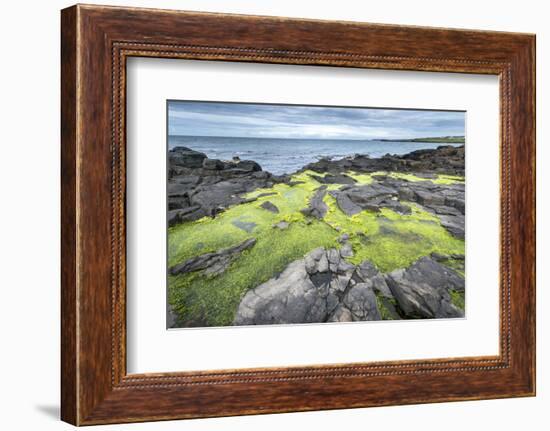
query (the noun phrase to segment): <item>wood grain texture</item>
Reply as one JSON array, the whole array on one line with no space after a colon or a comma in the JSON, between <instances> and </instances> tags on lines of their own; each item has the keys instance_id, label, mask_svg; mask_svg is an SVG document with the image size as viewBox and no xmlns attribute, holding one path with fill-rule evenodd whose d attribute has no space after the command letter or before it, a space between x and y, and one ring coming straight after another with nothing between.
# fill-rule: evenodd
<instances>
[{"instance_id":1,"label":"wood grain texture","mask_svg":"<svg viewBox=\"0 0 550 431\"><path fill-rule=\"evenodd\" d=\"M78 5L62 12L62 419L76 425L373 406L534 395L535 387L535 196L534 88L535 40L533 35L230 15ZM126 283L125 252L126 59L131 56L372 68L494 74L500 76L501 134L501 255L500 355L493 357L442 358L430 360L257 369L126 375L125 312Z\"/></svg>"}]
</instances>

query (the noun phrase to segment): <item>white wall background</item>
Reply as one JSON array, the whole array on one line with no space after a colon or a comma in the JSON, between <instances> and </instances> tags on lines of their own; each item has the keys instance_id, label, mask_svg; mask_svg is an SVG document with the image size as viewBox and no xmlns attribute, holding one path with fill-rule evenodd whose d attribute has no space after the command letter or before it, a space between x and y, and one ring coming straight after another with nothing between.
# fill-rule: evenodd
<instances>
[{"instance_id":1,"label":"white wall background","mask_svg":"<svg viewBox=\"0 0 550 431\"><path fill-rule=\"evenodd\" d=\"M2 205L0 211L0 314L2 334L0 361L0 428L10 430L28 429L61 430L71 427L58 421L59 400L59 169L59 10L72 3L60 0L36 1L3 2L0 17L2 60L0 67L0 193ZM367 2L344 0L333 2L282 0L247 1L243 0L148 0L110 1L104 0L100 3L149 7L331 19L537 33L538 199L538 397L532 398L302 413L99 427L94 429L173 430L253 430L304 429L331 430L341 428L432 430L498 429L502 430L547 429L550 418L550 320L546 312L550 305L550 297L545 291L550 275L543 264L549 260L550 230L542 221L550 219L550 195L544 187L550 185L550 169L543 170L550 161L550 151L544 143L549 139L550 127L545 119L550 118L550 28L548 24L550 14L541 0L505 1L465 1L453 2L414 0Z\"/></svg>"}]
</instances>

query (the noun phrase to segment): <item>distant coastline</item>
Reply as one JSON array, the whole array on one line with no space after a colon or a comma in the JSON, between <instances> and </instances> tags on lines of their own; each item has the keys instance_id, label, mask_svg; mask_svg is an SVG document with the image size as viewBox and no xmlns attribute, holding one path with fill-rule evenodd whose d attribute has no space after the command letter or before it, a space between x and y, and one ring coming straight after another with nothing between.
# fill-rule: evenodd
<instances>
[{"instance_id":1,"label":"distant coastline","mask_svg":"<svg viewBox=\"0 0 550 431\"><path fill-rule=\"evenodd\" d=\"M340 141L345 142L367 142L371 141L378 142L405 142L428 143L440 143L463 144L465 143L465 136L449 136L431 137L409 138L398 139L382 138L360 139L338 138L285 138L263 137L226 136L204 135L206 136L194 135L169 134L168 137L174 139L190 138L219 139L257 140L304 141L321 141L336 142Z\"/></svg>"},{"instance_id":2,"label":"distant coastline","mask_svg":"<svg viewBox=\"0 0 550 431\"><path fill-rule=\"evenodd\" d=\"M379 141L386 142L406 142L429 143L436 143L459 144L465 144L465 136L444 136L442 137L425 137L421 138L399 139L379 139Z\"/></svg>"}]
</instances>

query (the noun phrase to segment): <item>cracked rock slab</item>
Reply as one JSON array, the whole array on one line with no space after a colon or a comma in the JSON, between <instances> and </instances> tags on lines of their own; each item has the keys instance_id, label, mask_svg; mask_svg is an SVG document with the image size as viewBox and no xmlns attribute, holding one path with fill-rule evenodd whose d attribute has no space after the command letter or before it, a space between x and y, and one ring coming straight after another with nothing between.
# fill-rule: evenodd
<instances>
[{"instance_id":1,"label":"cracked rock slab","mask_svg":"<svg viewBox=\"0 0 550 431\"><path fill-rule=\"evenodd\" d=\"M452 303L450 290L464 291L464 279L459 274L429 257L423 257L406 269L398 269L386 275L386 281L399 306L408 318L441 318L464 317L464 312Z\"/></svg>"},{"instance_id":2,"label":"cracked rock slab","mask_svg":"<svg viewBox=\"0 0 550 431\"><path fill-rule=\"evenodd\" d=\"M296 260L287 266L282 273L246 293L241 300L234 319L233 325L287 324L296 323L316 323L332 321L350 321L381 320L376 299L376 289L388 289L383 278L373 265L365 261L358 267L346 261L339 250L320 247L313 250L301 259Z\"/></svg>"}]
</instances>

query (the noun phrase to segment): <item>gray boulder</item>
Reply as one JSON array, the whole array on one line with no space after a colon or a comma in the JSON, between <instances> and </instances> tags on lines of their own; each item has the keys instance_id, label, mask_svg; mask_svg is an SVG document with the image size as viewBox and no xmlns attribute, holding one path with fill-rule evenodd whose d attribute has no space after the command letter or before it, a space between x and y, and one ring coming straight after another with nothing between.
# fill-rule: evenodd
<instances>
[{"instance_id":1,"label":"gray boulder","mask_svg":"<svg viewBox=\"0 0 550 431\"><path fill-rule=\"evenodd\" d=\"M303 260L298 260L293 262L277 277L269 280L246 294L239 305L234 321L234 325L279 324L317 322L322 321L326 313L326 302L307 274Z\"/></svg>"},{"instance_id":2,"label":"gray boulder","mask_svg":"<svg viewBox=\"0 0 550 431\"><path fill-rule=\"evenodd\" d=\"M423 257L406 269L398 269L386 275L386 281L399 306L407 317L418 318L441 318L464 317L464 312L455 306L451 300L450 290L464 291L464 279L458 273L428 257Z\"/></svg>"},{"instance_id":3,"label":"gray boulder","mask_svg":"<svg viewBox=\"0 0 550 431\"><path fill-rule=\"evenodd\" d=\"M358 277L362 282L371 284L374 291L378 293L387 298L392 299L393 295L391 291L386 282L384 277L378 270L370 261L366 260L361 263L357 268L356 273Z\"/></svg>"},{"instance_id":4,"label":"gray boulder","mask_svg":"<svg viewBox=\"0 0 550 431\"><path fill-rule=\"evenodd\" d=\"M169 152L169 164L172 166L177 166L187 168L198 168L202 167L203 160L207 157L206 154L181 146L172 148Z\"/></svg>"},{"instance_id":5,"label":"gray boulder","mask_svg":"<svg viewBox=\"0 0 550 431\"><path fill-rule=\"evenodd\" d=\"M350 312L352 317L352 321L364 321L381 320L381 316L377 305L376 296L372 287L372 284L366 283L358 283L351 287L344 299L343 304Z\"/></svg>"}]
</instances>

